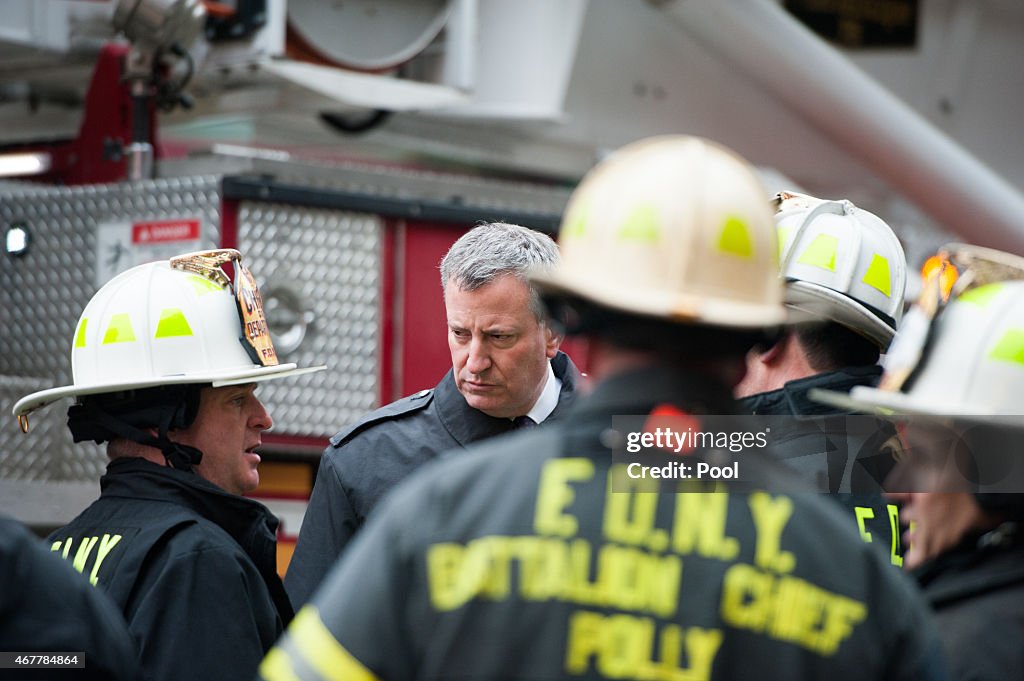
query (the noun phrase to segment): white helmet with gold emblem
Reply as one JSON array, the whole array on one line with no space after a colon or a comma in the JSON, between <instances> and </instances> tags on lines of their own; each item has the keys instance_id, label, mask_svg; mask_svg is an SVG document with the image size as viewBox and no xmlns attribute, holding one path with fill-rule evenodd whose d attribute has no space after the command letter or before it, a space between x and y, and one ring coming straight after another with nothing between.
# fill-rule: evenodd
<instances>
[{"instance_id":1,"label":"white helmet with gold emblem","mask_svg":"<svg viewBox=\"0 0 1024 681\"><path fill-rule=\"evenodd\" d=\"M236 250L228 249L188 254L131 268L110 280L90 300L77 323L71 346L73 384L40 391L21 398L12 411L22 421L28 413L64 397L75 397L178 384L211 384L215 387L252 382L322 370L324 366L302 369L278 362L263 313L261 296L252 276ZM235 276L232 282L221 266L232 262Z\"/></svg>"}]
</instances>

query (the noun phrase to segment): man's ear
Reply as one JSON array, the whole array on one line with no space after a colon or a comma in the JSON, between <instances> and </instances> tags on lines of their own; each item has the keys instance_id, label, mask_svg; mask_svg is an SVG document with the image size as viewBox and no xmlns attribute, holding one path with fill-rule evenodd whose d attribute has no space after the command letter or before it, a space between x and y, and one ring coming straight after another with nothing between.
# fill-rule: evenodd
<instances>
[{"instance_id":1,"label":"man's ear","mask_svg":"<svg viewBox=\"0 0 1024 681\"><path fill-rule=\"evenodd\" d=\"M778 341L767 347L763 347L755 348L754 352L757 353L757 361L766 365L774 365L780 362L783 358L789 343L792 342L792 332L788 331L778 337Z\"/></svg>"},{"instance_id":2,"label":"man's ear","mask_svg":"<svg viewBox=\"0 0 1024 681\"><path fill-rule=\"evenodd\" d=\"M550 323L544 323L545 342L546 356L550 359L555 357L564 339L564 336L558 333L552 328Z\"/></svg>"}]
</instances>

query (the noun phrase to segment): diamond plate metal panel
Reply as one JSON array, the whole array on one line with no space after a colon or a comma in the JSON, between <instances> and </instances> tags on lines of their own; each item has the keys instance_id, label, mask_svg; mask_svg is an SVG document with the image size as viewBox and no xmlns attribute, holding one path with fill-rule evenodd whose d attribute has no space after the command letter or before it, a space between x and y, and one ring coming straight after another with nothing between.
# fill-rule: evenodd
<instances>
[{"instance_id":1,"label":"diamond plate metal panel","mask_svg":"<svg viewBox=\"0 0 1024 681\"><path fill-rule=\"evenodd\" d=\"M0 410L0 453L0 477L42 480L78 480L94 478L106 463L101 448L73 444L64 424L65 401L32 416L32 431L24 437L9 416L14 400L31 391L71 383L70 346L77 317L95 291L97 226L103 222L171 219L185 216L201 218L203 247L215 247L220 243L219 177L203 176L66 188L8 184L0 185L0 229L15 223L23 224L31 235L30 251L16 259L0 253L0 341L4 350L0 355L0 376L18 377L2 384Z\"/></svg>"},{"instance_id":2,"label":"diamond plate metal panel","mask_svg":"<svg viewBox=\"0 0 1024 681\"><path fill-rule=\"evenodd\" d=\"M259 393L275 421L274 433L310 436L328 436L375 407L378 388L378 331L381 323L378 300L383 224L379 216L351 212L266 203L242 202L238 212L238 244L259 283L275 345L282 362L295 362L301 366L327 364L328 370L291 379L264 382Z\"/></svg>"},{"instance_id":3,"label":"diamond plate metal panel","mask_svg":"<svg viewBox=\"0 0 1024 681\"><path fill-rule=\"evenodd\" d=\"M96 481L107 464L104 449L92 443L73 445L66 424L66 403L30 415L31 430L27 435L21 432L16 421L10 414L10 408L16 400L29 393L53 386L49 379L0 376L0 444L0 479L50 481L57 480Z\"/></svg>"}]
</instances>

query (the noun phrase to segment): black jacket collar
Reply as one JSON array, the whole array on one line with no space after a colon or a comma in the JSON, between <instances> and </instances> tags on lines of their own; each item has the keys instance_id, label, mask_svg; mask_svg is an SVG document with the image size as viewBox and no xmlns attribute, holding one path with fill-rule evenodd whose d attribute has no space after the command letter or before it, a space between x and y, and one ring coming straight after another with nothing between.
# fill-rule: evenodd
<instances>
[{"instance_id":1,"label":"black jacket collar","mask_svg":"<svg viewBox=\"0 0 1024 681\"><path fill-rule=\"evenodd\" d=\"M126 458L112 461L100 482L103 496L174 502L195 512L224 529L248 552L253 548L259 536L268 533L273 537L279 522L265 506L253 500L231 494L197 475L158 465L140 458Z\"/></svg>"},{"instance_id":2,"label":"black jacket collar","mask_svg":"<svg viewBox=\"0 0 1024 681\"><path fill-rule=\"evenodd\" d=\"M873 386L877 384L882 372L881 366L873 365L859 367L846 367L835 371L822 373L788 382L783 387L776 390L752 395L738 401L743 413L766 415L827 415L844 413L838 408L812 400L808 395L810 390L817 388L843 392L848 392L855 386Z\"/></svg>"},{"instance_id":3,"label":"black jacket collar","mask_svg":"<svg viewBox=\"0 0 1024 681\"><path fill-rule=\"evenodd\" d=\"M449 370L434 391L435 408L439 419L451 436L463 446L499 434L513 430L512 422L508 419L492 417L468 405L456 386L453 370ZM551 361L555 376L562 381L558 404L549 419L561 417L575 398L580 373L565 353L559 352Z\"/></svg>"},{"instance_id":4,"label":"black jacket collar","mask_svg":"<svg viewBox=\"0 0 1024 681\"><path fill-rule=\"evenodd\" d=\"M914 570L911 574L923 588L927 600L934 606L939 607L1012 585L1024 583L1024 536L1019 523L1007 522L990 531L969 533L958 544Z\"/></svg>"}]
</instances>

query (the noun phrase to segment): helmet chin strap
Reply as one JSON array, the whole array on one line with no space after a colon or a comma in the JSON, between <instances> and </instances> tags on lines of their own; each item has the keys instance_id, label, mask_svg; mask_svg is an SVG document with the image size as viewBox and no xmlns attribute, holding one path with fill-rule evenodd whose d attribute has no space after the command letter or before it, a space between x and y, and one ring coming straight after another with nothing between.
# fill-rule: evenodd
<instances>
[{"instance_id":1,"label":"helmet chin strap","mask_svg":"<svg viewBox=\"0 0 1024 681\"><path fill-rule=\"evenodd\" d=\"M153 430L139 428L107 412L94 403L88 403L71 406L68 412L68 424L75 442L93 440L98 444L116 437L121 437L137 443L159 449L170 467L190 473L193 467L201 462L203 454L199 449L170 440L168 434L170 427L176 416L176 409L170 407L160 408L158 412L158 426L154 435Z\"/></svg>"},{"instance_id":2,"label":"helmet chin strap","mask_svg":"<svg viewBox=\"0 0 1024 681\"><path fill-rule=\"evenodd\" d=\"M153 438L154 446L159 448L168 464L176 469L188 472L192 472L192 466L197 465L202 461L203 453L199 449L173 441L168 438L168 426L169 418L161 423L157 437Z\"/></svg>"}]
</instances>

